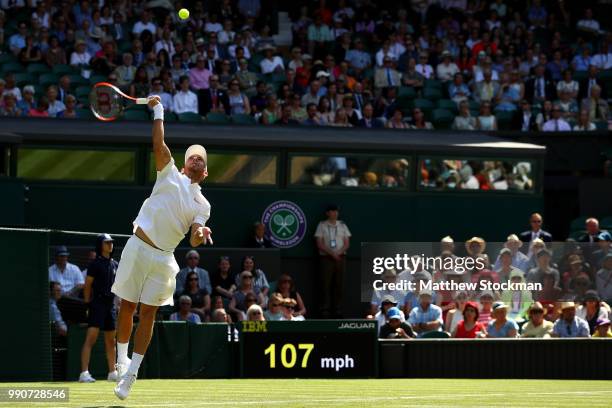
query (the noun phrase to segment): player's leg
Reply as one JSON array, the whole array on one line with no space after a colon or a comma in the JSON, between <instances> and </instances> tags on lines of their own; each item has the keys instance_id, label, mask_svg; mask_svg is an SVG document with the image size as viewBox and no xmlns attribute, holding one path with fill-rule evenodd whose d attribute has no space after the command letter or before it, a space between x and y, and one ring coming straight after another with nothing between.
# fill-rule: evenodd
<instances>
[{"instance_id":1,"label":"player's leg","mask_svg":"<svg viewBox=\"0 0 612 408\"><path fill-rule=\"evenodd\" d=\"M133 327L133 316L136 310L137 304L122 298L119 310L116 336L117 340L117 363L128 366L130 361L128 357L128 345L131 335Z\"/></svg>"},{"instance_id":2,"label":"player's leg","mask_svg":"<svg viewBox=\"0 0 612 408\"><path fill-rule=\"evenodd\" d=\"M99 327L89 327L86 333L86 337L81 351L81 372L79 376L79 382L95 382L95 380L90 374L88 370L92 348L96 342L99 332Z\"/></svg>"},{"instance_id":3,"label":"player's leg","mask_svg":"<svg viewBox=\"0 0 612 408\"><path fill-rule=\"evenodd\" d=\"M107 379L110 381L118 381L118 373L116 369L116 346L115 348L116 331L114 330L104 331L105 350L108 368L108 375Z\"/></svg>"},{"instance_id":4,"label":"player's leg","mask_svg":"<svg viewBox=\"0 0 612 408\"><path fill-rule=\"evenodd\" d=\"M153 328L158 307L141 303L139 314L139 323L134 338L134 346L131 363L128 369L128 373L137 375L142 360L150 343L153 331Z\"/></svg>"}]
</instances>

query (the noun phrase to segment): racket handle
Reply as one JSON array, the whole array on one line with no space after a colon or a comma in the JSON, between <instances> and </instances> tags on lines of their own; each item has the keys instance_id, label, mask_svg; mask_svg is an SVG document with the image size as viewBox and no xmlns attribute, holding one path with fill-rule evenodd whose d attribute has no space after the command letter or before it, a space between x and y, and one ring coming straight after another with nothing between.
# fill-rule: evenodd
<instances>
[{"instance_id":1,"label":"racket handle","mask_svg":"<svg viewBox=\"0 0 612 408\"><path fill-rule=\"evenodd\" d=\"M142 105L147 104L148 104L148 98L137 98L136 100L136 104Z\"/></svg>"}]
</instances>

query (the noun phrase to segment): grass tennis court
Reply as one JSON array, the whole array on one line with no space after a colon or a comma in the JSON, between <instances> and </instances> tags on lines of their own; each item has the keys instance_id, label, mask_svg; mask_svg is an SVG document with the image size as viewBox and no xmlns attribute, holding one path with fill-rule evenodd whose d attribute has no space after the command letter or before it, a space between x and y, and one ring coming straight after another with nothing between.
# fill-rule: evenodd
<instances>
[{"instance_id":1,"label":"grass tennis court","mask_svg":"<svg viewBox=\"0 0 612 408\"><path fill-rule=\"evenodd\" d=\"M612 381L515 380L427 379L308 380L299 379L247 380L138 380L128 400L120 401L112 393L113 384L105 381L99 381L93 384L65 383L3 383L0 387L50 387L69 386L71 400L67 403L0 403L0 407L86 407L90 408L111 407L292 407L405 407L409 406L428 407L569 407L612 407Z\"/></svg>"}]
</instances>

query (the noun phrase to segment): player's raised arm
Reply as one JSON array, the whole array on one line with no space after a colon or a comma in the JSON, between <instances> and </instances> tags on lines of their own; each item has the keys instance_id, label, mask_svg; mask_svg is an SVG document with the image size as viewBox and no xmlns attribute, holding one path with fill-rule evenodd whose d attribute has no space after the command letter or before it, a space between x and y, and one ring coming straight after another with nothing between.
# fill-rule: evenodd
<instances>
[{"instance_id":1,"label":"player's raised arm","mask_svg":"<svg viewBox=\"0 0 612 408\"><path fill-rule=\"evenodd\" d=\"M150 96L148 105L153 110L154 118L152 134L153 144L153 150L155 158L156 170L160 171L171 161L171 153L164 140L164 132L163 117L164 110L160 100L159 96Z\"/></svg>"}]
</instances>

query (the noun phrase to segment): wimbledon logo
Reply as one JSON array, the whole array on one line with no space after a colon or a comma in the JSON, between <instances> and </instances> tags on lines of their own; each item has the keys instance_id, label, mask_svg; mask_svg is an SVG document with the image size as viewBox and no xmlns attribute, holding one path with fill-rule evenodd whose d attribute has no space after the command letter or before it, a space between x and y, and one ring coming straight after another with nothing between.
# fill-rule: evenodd
<instances>
[{"instance_id":1,"label":"wimbledon logo","mask_svg":"<svg viewBox=\"0 0 612 408\"><path fill-rule=\"evenodd\" d=\"M280 248L289 248L295 246L301 242L305 235L306 229L306 219L304 213L298 205L290 201L276 201L268 206L263 213L261 221L266 227L266 232L273 245Z\"/></svg>"}]
</instances>

